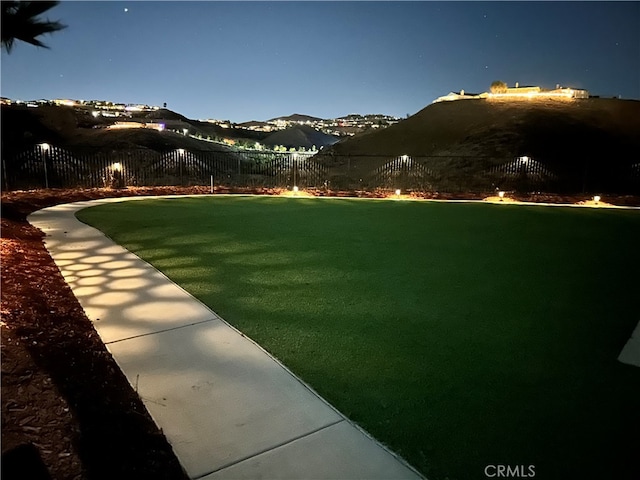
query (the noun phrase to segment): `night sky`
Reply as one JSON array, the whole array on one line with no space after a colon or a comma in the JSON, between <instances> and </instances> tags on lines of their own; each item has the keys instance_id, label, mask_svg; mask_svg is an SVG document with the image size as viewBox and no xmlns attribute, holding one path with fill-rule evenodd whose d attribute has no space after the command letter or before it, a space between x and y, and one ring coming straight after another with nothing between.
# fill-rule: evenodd
<instances>
[{"instance_id":1,"label":"night sky","mask_svg":"<svg viewBox=\"0 0 640 480\"><path fill-rule=\"evenodd\" d=\"M494 80L553 88L557 85L588 89L594 95L640 99L640 2L242 2L62 2L44 16L68 25L66 30L42 37L50 49L39 48L17 41L11 54L2 51L1 96L22 100L65 98L162 105L194 119L217 118L238 122L267 119L299 112L328 119L352 113L381 113L404 117L420 110L439 96L462 89L473 94L487 91Z\"/></svg>"}]
</instances>

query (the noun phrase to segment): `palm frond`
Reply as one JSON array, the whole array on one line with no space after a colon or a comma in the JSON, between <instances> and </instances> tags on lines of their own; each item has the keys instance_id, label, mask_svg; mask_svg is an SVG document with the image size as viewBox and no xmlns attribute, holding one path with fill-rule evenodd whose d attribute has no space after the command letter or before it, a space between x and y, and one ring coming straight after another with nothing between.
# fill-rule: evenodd
<instances>
[{"instance_id":1,"label":"palm frond","mask_svg":"<svg viewBox=\"0 0 640 480\"><path fill-rule=\"evenodd\" d=\"M37 37L64 29L67 26L57 21L51 21L47 19L39 19L38 16L57 5L60 2L54 1L36 2L2 1L1 36L2 46L10 53L16 39L39 47L50 48Z\"/></svg>"}]
</instances>

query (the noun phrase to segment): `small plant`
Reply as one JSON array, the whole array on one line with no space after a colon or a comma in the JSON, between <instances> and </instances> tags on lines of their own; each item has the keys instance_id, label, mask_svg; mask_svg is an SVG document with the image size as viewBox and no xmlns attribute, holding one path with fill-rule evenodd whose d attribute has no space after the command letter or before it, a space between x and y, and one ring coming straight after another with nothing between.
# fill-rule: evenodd
<instances>
[{"instance_id":1,"label":"small plant","mask_svg":"<svg viewBox=\"0 0 640 480\"><path fill-rule=\"evenodd\" d=\"M502 81L498 80L495 81L490 84L490 92L494 94L499 93L506 93L508 88L506 83Z\"/></svg>"}]
</instances>

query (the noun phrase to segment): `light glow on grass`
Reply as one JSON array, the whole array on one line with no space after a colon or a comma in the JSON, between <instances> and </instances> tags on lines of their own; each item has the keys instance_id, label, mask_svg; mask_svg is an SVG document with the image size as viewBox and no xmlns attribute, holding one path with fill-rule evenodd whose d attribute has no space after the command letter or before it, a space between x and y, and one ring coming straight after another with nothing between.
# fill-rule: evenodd
<instances>
[{"instance_id":1,"label":"light glow on grass","mask_svg":"<svg viewBox=\"0 0 640 480\"><path fill-rule=\"evenodd\" d=\"M111 237L157 267L270 352L350 418L409 461L430 479L480 478L487 464L536 465L536 472L551 472L558 478L623 478L632 453L625 439L640 428L636 405L640 394L640 369L615 361L638 321L635 274L640 268L640 215L633 211L540 207L496 208L491 205L322 199L290 201L275 197L209 197L143 201L106 205L81 211L77 216L100 226ZM592 278L607 278L607 282L593 282Z\"/></svg>"}]
</instances>

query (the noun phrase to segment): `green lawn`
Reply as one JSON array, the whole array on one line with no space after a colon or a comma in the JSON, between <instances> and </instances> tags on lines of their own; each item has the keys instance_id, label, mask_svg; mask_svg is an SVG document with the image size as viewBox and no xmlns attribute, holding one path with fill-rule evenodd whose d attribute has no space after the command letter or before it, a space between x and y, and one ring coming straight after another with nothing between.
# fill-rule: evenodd
<instances>
[{"instance_id":1,"label":"green lawn","mask_svg":"<svg viewBox=\"0 0 640 480\"><path fill-rule=\"evenodd\" d=\"M94 207L77 213L80 220L99 227L116 241L147 260L281 360L336 407L414 465L430 479L486 479L483 470L489 464L534 466L536 478L633 478L631 460L638 451L640 368L617 363L616 358L640 319L638 297L640 262L640 211L398 201L256 197L203 197L138 201Z\"/></svg>"}]
</instances>

